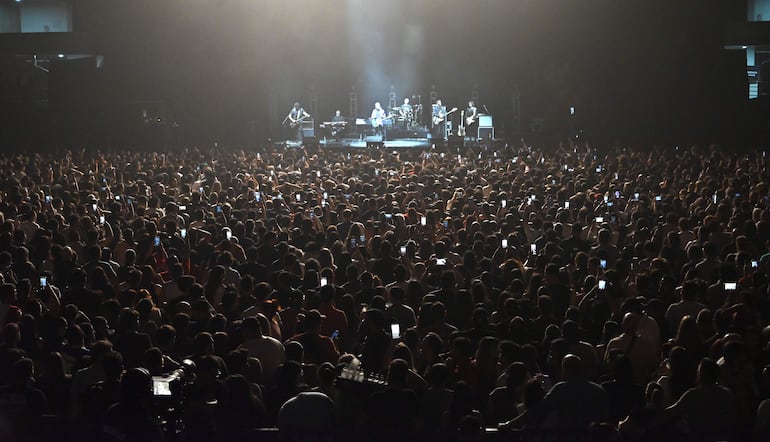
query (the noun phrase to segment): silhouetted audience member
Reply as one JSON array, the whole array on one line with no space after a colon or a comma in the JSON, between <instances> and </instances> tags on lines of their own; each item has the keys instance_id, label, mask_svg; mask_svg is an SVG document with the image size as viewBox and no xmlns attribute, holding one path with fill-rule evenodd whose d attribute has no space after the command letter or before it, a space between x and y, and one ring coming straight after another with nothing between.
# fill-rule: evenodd
<instances>
[{"instance_id":1,"label":"silhouetted audience member","mask_svg":"<svg viewBox=\"0 0 770 442\"><path fill-rule=\"evenodd\" d=\"M138 442L143 441L163 441L163 435L160 425L150 407L153 393L152 378L146 370L139 368L134 368L128 370L122 377L120 393L120 400L108 409L104 418L103 440L114 441Z\"/></svg>"}]
</instances>

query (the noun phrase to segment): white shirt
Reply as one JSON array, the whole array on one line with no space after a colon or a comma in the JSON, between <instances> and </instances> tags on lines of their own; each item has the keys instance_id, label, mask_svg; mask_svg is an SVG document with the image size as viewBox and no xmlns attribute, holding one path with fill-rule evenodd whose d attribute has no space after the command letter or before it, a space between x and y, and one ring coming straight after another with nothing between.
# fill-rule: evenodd
<instances>
[{"instance_id":1,"label":"white shirt","mask_svg":"<svg viewBox=\"0 0 770 442\"><path fill-rule=\"evenodd\" d=\"M278 368L285 360L285 351L282 343L276 339L268 336L260 336L262 337L243 342L238 348L247 350L250 356L257 357L261 363L263 371L263 381L265 385L271 383L275 372Z\"/></svg>"}]
</instances>

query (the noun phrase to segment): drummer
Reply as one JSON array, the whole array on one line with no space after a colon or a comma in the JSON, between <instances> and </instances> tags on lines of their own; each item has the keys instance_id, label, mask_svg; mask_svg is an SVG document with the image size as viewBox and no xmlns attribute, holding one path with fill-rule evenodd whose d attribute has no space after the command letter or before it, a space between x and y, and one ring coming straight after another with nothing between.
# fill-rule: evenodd
<instances>
[{"instance_id":1,"label":"drummer","mask_svg":"<svg viewBox=\"0 0 770 442\"><path fill-rule=\"evenodd\" d=\"M400 107L399 110L399 116L404 119L408 120L411 119L412 115L412 107L410 103L410 99L408 98L404 98L403 103Z\"/></svg>"},{"instance_id":2,"label":"drummer","mask_svg":"<svg viewBox=\"0 0 770 442\"><path fill-rule=\"evenodd\" d=\"M405 125L408 126L410 125L413 119L413 111L412 106L409 98L404 98L403 103L398 109L400 120L406 123Z\"/></svg>"}]
</instances>

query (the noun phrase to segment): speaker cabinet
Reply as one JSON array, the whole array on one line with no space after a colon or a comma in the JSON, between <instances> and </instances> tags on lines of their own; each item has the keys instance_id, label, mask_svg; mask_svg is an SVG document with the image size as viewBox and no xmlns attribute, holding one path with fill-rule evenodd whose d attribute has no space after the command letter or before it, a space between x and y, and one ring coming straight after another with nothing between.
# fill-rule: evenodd
<instances>
[{"instance_id":1,"label":"speaker cabinet","mask_svg":"<svg viewBox=\"0 0 770 442\"><path fill-rule=\"evenodd\" d=\"M314 120L310 119L311 120L306 120L302 121L301 126L301 127L303 138L312 137L316 136L315 135L314 126Z\"/></svg>"},{"instance_id":2,"label":"speaker cabinet","mask_svg":"<svg viewBox=\"0 0 770 442\"><path fill-rule=\"evenodd\" d=\"M489 140L494 139L494 128L492 127L479 127L478 130L478 137L476 137L480 140Z\"/></svg>"}]
</instances>

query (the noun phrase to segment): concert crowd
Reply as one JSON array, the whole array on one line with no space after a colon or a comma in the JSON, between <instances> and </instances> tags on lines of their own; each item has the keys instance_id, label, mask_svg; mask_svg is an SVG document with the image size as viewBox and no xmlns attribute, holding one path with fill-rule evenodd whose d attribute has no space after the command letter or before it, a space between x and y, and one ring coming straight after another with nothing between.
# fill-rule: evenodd
<instances>
[{"instance_id":1,"label":"concert crowd","mask_svg":"<svg viewBox=\"0 0 770 442\"><path fill-rule=\"evenodd\" d=\"M511 440L765 440L770 431L770 252L770 176L765 151L734 153L716 146L660 149L598 148L579 142L541 148L495 144L481 148L417 151L347 151L190 149L178 152L131 152L63 151L55 154L5 153L0 158L0 440L429 440L452 441Z\"/></svg>"}]
</instances>

